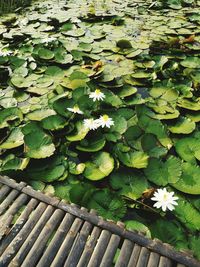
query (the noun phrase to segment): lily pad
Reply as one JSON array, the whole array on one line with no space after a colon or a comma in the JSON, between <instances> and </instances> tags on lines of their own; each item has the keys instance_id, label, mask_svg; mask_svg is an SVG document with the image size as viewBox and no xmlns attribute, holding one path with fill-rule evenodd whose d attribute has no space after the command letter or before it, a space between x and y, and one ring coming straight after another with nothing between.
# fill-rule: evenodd
<instances>
[{"instance_id":1,"label":"lily pad","mask_svg":"<svg viewBox=\"0 0 200 267\"><path fill-rule=\"evenodd\" d=\"M109 175L112 171L114 167L114 160L110 155L109 153L105 152L99 152L93 156L91 161L86 162L85 165L86 166L83 176L84 174L84 177L90 180L100 180L104 178Z\"/></svg>"},{"instance_id":2,"label":"lily pad","mask_svg":"<svg viewBox=\"0 0 200 267\"><path fill-rule=\"evenodd\" d=\"M180 179L175 183L174 182L172 186L174 187L180 191L185 193L197 195L200 194L200 179L199 181L200 170L199 166L195 166L195 165L188 162L182 164L182 175Z\"/></svg>"}]
</instances>

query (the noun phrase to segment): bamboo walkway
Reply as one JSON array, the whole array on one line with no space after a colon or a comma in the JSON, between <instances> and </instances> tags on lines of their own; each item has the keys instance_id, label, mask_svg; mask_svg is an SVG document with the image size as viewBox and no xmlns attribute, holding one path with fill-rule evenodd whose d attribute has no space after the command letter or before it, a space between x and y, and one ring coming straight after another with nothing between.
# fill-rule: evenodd
<instances>
[{"instance_id":1,"label":"bamboo walkway","mask_svg":"<svg viewBox=\"0 0 200 267\"><path fill-rule=\"evenodd\" d=\"M126 230L121 222L115 223L107 221L98 216L94 210L89 211L74 204L68 204L62 201L57 198L48 196L40 192L34 190L29 186L22 182L18 183L7 177L0 177L0 267L14 267L18 266L23 267L76 267L147 267L200 267L200 262L197 261L188 254L175 251L170 245L165 244L158 240L152 240L145 237L140 233ZM120 254L115 261L117 250Z\"/></svg>"}]
</instances>

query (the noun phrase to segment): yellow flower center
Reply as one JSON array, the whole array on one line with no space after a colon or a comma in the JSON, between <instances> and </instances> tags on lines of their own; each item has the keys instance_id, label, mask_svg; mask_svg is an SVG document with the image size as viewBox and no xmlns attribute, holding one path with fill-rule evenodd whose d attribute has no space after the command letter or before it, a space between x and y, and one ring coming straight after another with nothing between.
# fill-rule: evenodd
<instances>
[{"instance_id":1,"label":"yellow flower center","mask_svg":"<svg viewBox=\"0 0 200 267\"><path fill-rule=\"evenodd\" d=\"M101 92L99 89L96 89L95 92L95 94L99 95Z\"/></svg>"},{"instance_id":2,"label":"yellow flower center","mask_svg":"<svg viewBox=\"0 0 200 267\"><path fill-rule=\"evenodd\" d=\"M75 111L73 112L78 112L79 111L79 107L75 106L74 106L73 110Z\"/></svg>"},{"instance_id":3,"label":"yellow flower center","mask_svg":"<svg viewBox=\"0 0 200 267\"><path fill-rule=\"evenodd\" d=\"M103 115L103 119L105 122L108 121L109 117L108 115Z\"/></svg>"},{"instance_id":4,"label":"yellow flower center","mask_svg":"<svg viewBox=\"0 0 200 267\"><path fill-rule=\"evenodd\" d=\"M166 201L168 197L167 194L164 194L163 196L163 200Z\"/></svg>"}]
</instances>

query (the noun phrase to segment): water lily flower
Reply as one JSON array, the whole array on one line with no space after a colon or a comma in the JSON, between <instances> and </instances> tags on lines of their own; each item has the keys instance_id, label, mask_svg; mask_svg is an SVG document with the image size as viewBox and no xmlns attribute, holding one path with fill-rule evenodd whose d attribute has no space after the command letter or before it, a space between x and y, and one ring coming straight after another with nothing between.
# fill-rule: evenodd
<instances>
[{"instance_id":1,"label":"water lily flower","mask_svg":"<svg viewBox=\"0 0 200 267\"><path fill-rule=\"evenodd\" d=\"M91 130L96 130L99 126L97 120L95 120L92 118L88 119L84 119L84 121L83 122L85 127L90 129Z\"/></svg>"},{"instance_id":2,"label":"water lily flower","mask_svg":"<svg viewBox=\"0 0 200 267\"><path fill-rule=\"evenodd\" d=\"M165 187L164 189L156 189L158 190L154 193L154 197L153 197L150 199L157 202L153 205L153 206L157 208L163 208L161 209L165 212L168 208L171 211L175 209L174 205L178 205L178 203L174 200L176 200L179 198L172 195L174 195L174 192L168 192Z\"/></svg>"},{"instance_id":3,"label":"water lily flower","mask_svg":"<svg viewBox=\"0 0 200 267\"><path fill-rule=\"evenodd\" d=\"M12 54L12 51L6 50L4 51L0 51L0 56L4 57L8 56Z\"/></svg>"},{"instance_id":4,"label":"water lily flower","mask_svg":"<svg viewBox=\"0 0 200 267\"><path fill-rule=\"evenodd\" d=\"M105 94L100 91L102 90L96 89L95 91L90 93L89 96L89 98L92 98L95 103L96 100L100 101L98 100L103 100L105 98Z\"/></svg>"},{"instance_id":5,"label":"water lily flower","mask_svg":"<svg viewBox=\"0 0 200 267\"><path fill-rule=\"evenodd\" d=\"M73 108L67 108L67 110L71 111L71 112L79 114L83 114L83 113L76 104Z\"/></svg>"},{"instance_id":6,"label":"water lily flower","mask_svg":"<svg viewBox=\"0 0 200 267\"><path fill-rule=\"evenodd\" d=\"M114 123L113 119L108 116L109 115L103 114L105 115L100 116L100 118L96 120L99 126L103 127L102 128L106 127L109 128L113 125L114 125Z\"/></svg>"}]
</instances>

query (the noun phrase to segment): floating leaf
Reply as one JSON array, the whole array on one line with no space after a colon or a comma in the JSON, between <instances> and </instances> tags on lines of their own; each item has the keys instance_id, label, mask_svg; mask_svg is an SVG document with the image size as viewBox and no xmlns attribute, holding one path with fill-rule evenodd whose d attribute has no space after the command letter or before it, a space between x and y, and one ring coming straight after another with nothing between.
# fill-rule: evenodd
<instances>
[{"instance_id":1,"label":"floating leaf","mask_svg":"<svg viewBox=\"0 0 200 267\"><path fill-rule=\"evenodd\" d=\"M41 158L45 158L51 156L54 152L55 151L55 147L52 141L52 138L44 132L43 131L38 129L35 133L34 128L33 131L32 131L24 136L24 141L26 149L26 154L28 157L37 159Z\"/></svg>"},{"instance_id":2,"label":"floating leaf","mask_svg":"<svg viewBox=\"0 0 200 267\"><path fill-rule=\"evenodd\" d=\"M20 128L14 128L14 129L10 134L8 138L2 143L0 144L0 148L3 149L10 149L15 148L22 145L24 143L23 138L24 136Z\"/></svg>"},{"instance_id":3,"label":"floating leaf","mask_svg":"<svg viewBox=\"0 0 200 267\"><path fill-rule=\"evenodd\" d=\"M42 59L49 60L53 58L54 58L54 54L51 50L44 48L42 48L38 50L38 56Z\"/></svg>"},{"instance_id":4,"label":"floating leaf","mask_svg":"<svg viewBox=\"0 0 200 267\"><path fill-rule=\"evenodd\" d=\"M50 109L39 109L27 114L26 117L30 120L36 121L40 121L43 120L43 119L56 114L56 112L54 110Z\"/></svg>"},{"instance_id":5,"label":"floating leaf","mask_svg":"<svg viewBox=\"0 0 200 267\"><path fill-rule=\"evenodd\" d=\"M89 131L90 130L86 127L84 125L82 121L78 121L76 124L76 129L72 132L74 133L72 133L66 137L67 139L68 140L72 142L77 141L79 141L85 138L85 137Z\"/></svg>"},{"instance_id":6,"label":"floating leaf","mask_svg":"<svg viewBox=\"0 0 200 267\"><path fill-rule=\"evenodd\" d=\"M186 59L180 62L180 63L183 67L190 68L199 68L200 66L200 58L196 57L187 57Z\"/></svg>"},{"instance_id":7,"label":"floating leaf","mask_svg":"<svg viewBox=\"0 0 200 267\"><path fill-rule=\"evenodd\" d=\"M188 134L194 131L195 129L195 122L188 118L182 117L180 117L175 125L171 126L168 127L168 128L172 133L181 134Z\"/></svg>"},{"instance_id":8,"label":"floating leaf","mask_svg":"<svg viewBox=\"0 0 200 267\"><path fill-rule=\"evenodd\" d=\"M61 116L57 115L51 115L47 117L43 119L42 118L41 124L43 128L49 130L53 130L51 131L56 130L63 129L68 123L66 119Z\"/></svg>"},{"instance_id":9,"label":"floating leaf","mask_svg":"<svg viewBox=\"0 0 200 267\"><path fill-rule=\"evenodd\" d=\"M176 151L182 159L189 162L195 164L196 162L195 158L196 159L200 160L200 140L197 138L190 137L186 138L183 138L178 140L175 144Z\"/></svg>"},{"instance_id":10,"label":"floating leaf","mask_svg":"<svg viewBox=\"0 0 200 267\"><path fill-rule=\"evenodd\" d=\"M92 160L85 163L86 169L85 167L84 175L87 179L92 180L98 180L102 179L107 176L111 173L114 167L114 160L110 155L109 153L105 152L99 152L92 157Z\"/></svg>"},{"instance_id":11,"label":"floating leaf","mask_svg":"<svg viewBox=\"0 0 200 267\"><path fill-rule=\"evenodd\" d=\"M103 149L104 146L106 142L105 138L101 135L96 135L95 133L95 135L91 137L88 139L84 139L84 140L80 142L80 144L76 146L77 149L81 151L90 152L96 152L102 149Z\"/></svg>"},{"instance_id":12,"label":"floating leaf","mask_svg":"<svg viewBox=\"0 0 200 267\"><path fill-rule=\"evenodd\" d=\"M121 198L117 196L107 189L102 190L97 192L95 192L87 206L88 206L88 208L97 210L99 214L105 218L113 220L115 220L115 221L120 219L125 215L126 211L126 207L124 202Z\"/></svg>"},{"instance_id":13,"label":"floating leaf","mask_svg":"<svg viewBox=\"0 0 200 267\"><path fill-rule=\"evenodd\" d=\"M179 197L178 201L178 205L177 205L175 210L173 211L174 213L178 218L186 227L192 231L199 231L200 229L200 215L199 211L194 208L183 196L177 196Z\"/></svg>"},{"instance_id":14,"label":"floating leaf","mask_svg":"<svg viewBox=\"0 0 200 267\"><path fill-rule=\"evenodd\" d=\"M156 184L156 185L163 186L167 185L169 183L173 183L173 184L180 180L180 179L182 172L181 163L180 159L177 158L173 156L171 156L166 160L168 161L163 162L158 159L150 159L148 166L145 170L145 173L148 179L152 182Z\"/></svg>"},{"instance_id":15,"label":"floating leaf","mask_svg":"<svg viewBox=\"0 0 200 267\"><path fill-rule=\"evenodd\" d=\"M58 157L47 159L40 159L40 161L33 161L32 163L26 171L26 176L30 178L38 181L47 182L51 182L59 179L65 174L66 170L66 166L65 159L61 156L59 157Z\"/></svg>"},{"instance_id":16,"label":"floating leaf","mask_svg":"<svg viewBox=\"0 0 200 267\"><path fill-rule=\"evenodd\" d=\"M125 196L131 199L136 199L142 196L142 193L148 188L148 184L146 179L141 173L129 170L123 170L122 168L122 170L115 172L110 175L110 183L113 189L118 191L120 195Z\"/></svg>"},{"instance_id":17,"label":"floating leaf","mask_svg":"<svg viewBox=\"0 0 200 267\"><path fill-rule=\"evenodd\" d=\"M148 160L149 156L144 152L140 151L134 151L136 152L131 151L131 152L124 153L120 152L119 151L118 156L120 160L124 165L129 167L141 169L142 168L146 168L148 164Z\"/></svg>"},{"instance_id":18,"label":"floating leaf","mask_svg":"<svg viewBox=\"0 0 200 267\"><path fill-rule=\"evenodd\" d=\"M180 178L177 182L171 185L180 191L185 193L197 195L200 194L200 179L199 181L200 170L199 166L195 166L195 165L188 162L189 163L183 163L182 166L182 174Z\"/></svg>"}]
</instances>

